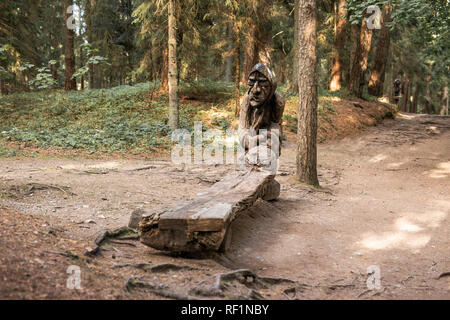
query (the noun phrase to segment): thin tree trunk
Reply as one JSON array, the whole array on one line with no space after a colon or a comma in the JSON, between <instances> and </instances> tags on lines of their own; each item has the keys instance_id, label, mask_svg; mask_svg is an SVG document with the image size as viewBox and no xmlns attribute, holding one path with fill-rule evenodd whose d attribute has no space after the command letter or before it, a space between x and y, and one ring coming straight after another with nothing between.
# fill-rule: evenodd
<instances>
[{"instance_id":1,"label":"thin tree trunk","mask_svg":"<svg viewBox=\"0 0 450 320\"><path fill-rule=\"evenodd\" d=\"M6 87L3 80L0 80L0 92L2 96L6 95L7 94Z\"/></svg>"},{"instance_id":2,"label":"thin tree trunk","mask_svg":"<svg viewBox=\"0 0 450 320\"><path fill-rule=\"evenodd\" d=\"M255 63L259 62L264 64L268 67L271 67L271 53L273 45L272 42L272 25L269 23L257 23L257 40L256 59ZM273 11L273 0L262 0L259 7L260 9L258 13L260 21L265 21L269 20L271 15Z\"/></svg>"},{"instance_id":3,"label":"thin tree trunk","mask_svg":"<svg viewBox=\"0 0 450 320\"><path fill-rule=\"evenodd\" d=\"M299 45L298 37L299 21L299 0L295 0L294 5L294 36L293 55L292 53L293 59L293 70L291 80L292 82L291 87L291 91L296 92L298 92L299 88L298 87L298 79Z\"/></svg>"},{"instance_id":4,"label":"thin tree trunk","mask_svg":"<svg viewBox=\"0 0 450 320\"><path fill-rule=\"evenodd\" d=\"M8 93L5 82L4 80L0 79L0 91L1 95L7 95ZM0 66L2 66L6 71L7 69L7 64L6 60L0 60Z\"/></svg>"},{"instance_id":5,"label":"thin tree trunk","mask_svg":"<svg viewBox=\"0 0 450 320\"><path fill-rule=\"evenodd\" d=\"M416 84L416 87L413 100L412 106L411 113L417 113L418 108L418 100L420 95L421 89L422 89L420 80L418 80Z\"/></svg>"},{"instance_id":6,"label":"thin tree trunk","mask_svg":"<svg viewBox=\"0 0 450 320\"><path fill-rule=\"evenodd\" d=\"M244 47L244 55L243 68L243 72L241 80L244 84L246 82L250 72L253 67L257 62L257 57L256 53L257 49L256 29L256 25L254 21L251 21L251 25L247 28L247 32L245 34L246 45Z\"/></svg>"},{"instance_id":7,"label":"thin tree trunk","mask_svg":"<svg viewBox=\"0 0 450 320\"><path fill-rule=\"evenodd\" d=\"M447 115L448 117L449 113L449 93L448 86L445 86L444 91L444 99L446 100L446 104L444 109L443 111L443 115Z\"/></svg>"},{"instance_id":8,"label":"thin tree trunk","mask_svg":"<svg viewBox=\"0 0 450 320\"><path fill-rule=\"evenodd\" d=\"M345 0L339 0L338 4L337 15L337 21L335 39L334 58L331 77L330 86L330 91L339 91L342 87L342 74L345 69L343 60L346 40L345 35L345 30L347 23L347 18L343 17L347 11L343 6L348 2Z\"/></svg>"},{"instance_id":9,"label":"thin tree trunk","mask_svg":"<svg viewBox=\"0 0 450 320\"><path fill-rule=\"evenodd\" d=\"M53 80L58 81L58 62L52 65L52 76Z\"/></svg>"},{"instance_id":10,"label":"thin tree trunk","mask_svg":"<svg viewBox=\"0 0 450 320\"><path fill-rule=\"evenodd\" d=\"M393 83L394 79L393 64L393 57L392 50L389 50L386 66L386 71L385 82L383 92L385 92L389 102L392 103L393 101Z\"/></svg>"},{"instance_id":11,"label":"thin tree trunk","mask_svg":"<svg viewBox=\"0 0 450 320\"><path fill-rule=\"evenodd\" d=\"M232 23L227 23L226 29L227 37L227 51L225 61L225 65L224 80L228 82L232 82L233 59L233 28L231 24Z\"/></svg>"},{"instance_id":12,"label":"thin tree trunk","mask_svg":"<svg viewBox=\"0 0 450 320\"><path fill-rule=\"evenodd\" d=\"M365 84L365 75L367 68L368 59L370 51L373 32L372 30L367 28L367 23L365 19L361 25L360 33L356 48L350 79L350 89L354 95L360 98L362 97L363 91Z\"/></svg>"},{"instance_id":13,"label":"thin tree trunk","mask_svg":"<svg viewBox=\"0 0 450 320\"><path fill-rule=\"evenodd\" d=\"M426 87L425 106L425 113L427 114L431 114L431 110L432 106L431 97L430 83L432 79L432 78L429 74L426 78Z\"/></svg>"},{"instance_id":14,"label":"thin tree trunk","mask_svg":"<svg viewBox=\"0 0 450 320\"><path fill-rule=\"evenodd\" d=\"M75 72L75 64L74 41L74 37L75 35L73 30L69 29L67 25L64 25L65 33L65 91L73 90L77 90L76 84L76 80L71 78ZM69 20L69 15L67 12L68 7L73 5L73 0L65 0L64 13L65 18L64 23Z\"/></svg>"},{"instance_id":15,"label":"thin tree trunk","mask_svg":"<svg viewBox=\"0 0 450 320\"><path fill-rule=\"evenodd\" d=\"M244 48L244 54L243 73L241 77L241 82L246 82L249 74L254 65L259 62L264 64L270 68L271 62L272 39L271 32L271 24L261 23L261 21L267 21L269 18L273 10L273 0L262 0L258 2L255 13L249 13L245 27L246 32L245 35L246 44Z\"/></svg>"},{"instance_id":16,"label":"thin tree trunk","mask_svg":"<svg viewBox=\"0 0 450 320\"><path fill-rule=\"evenodd\" d=\"M84 64L84 63L83 46L80 46L80 65L83 66ZM81 90L84 90L85 88L85 82L84 75L82 75L80 81L81 86Z\"/></svg>"},{"instance_id":17,"label":"thin tree trunk","mask_svg":"<svg viewBox=\"0 0 450 320\"><path fill-rule=\"evenodd\" d=\"M384 82L385 78L386 64L389 52L390 42L390 30L385 24L390 21L391 14L391 10L389 6L385 6L383 13L383 24L378 39L375 58L375 62L372 70L368 87L368 91L372 96L381 97L383 94Z\"/></svg>"},{"instance_id":18,"label":"thin tree trunk","mask_svg":"<svg viewBox=\"0 0 450 320\"><path fill-rule=\"evenodd\" d=\"M317 56L317 13L316 0L299 0L299 46L300 50L299 55L299 73L298 77L299 87L298 131L297 136L297 177L299 181L315 186L319 185L317 174L317 115L318 97Z\"/></svg>"},{"instance_id":19,"label":"thin tree trunk","mask_svg":"<svg viewBox=\"0 0 450 320\"><path fill-rule=\"evenodd\" d=\"M239 114L240 110L240 48L240 37L239 26L237 21L235 21L234 24L234 31L236 39L235 50L235 68L236 66L235 75L235 114L236 118Z\"/></svg>"},{"instance_id":20,"label":"thin tree trunk","mask_svg":"<svg viewBox=\"0 0 450 320\"><path fill-rule=\"evenodd\" d=\"M92 15L93 9L92 5L91 0L86 0L85 11L86 30L88 43L91 45L91 49L92 49L93 41L92 20ZM89 67L88 76L89 88L92 89L96 88L95 83L95 73L94 66L92 63ZM89 59L89 55L87 58Z\"/></svg>"},{"instance_id":21,"label":"thin tree trunk","mask_svg":"<svg viewBox=\"0 0 450 320\"><path fill-rule=\"evenodd\" d=\"M409 88L410 82L408 73L407 75L406 73L405 78L403 85L403 96L400 110L406 112L407 112L408 103L409 99Z\"/></svg>"},{"instance_id":22,"label":"thin tree trunk","mask_svg":"<svg viewBox=\"0 0 450 320\"><path fill-rule=\"evenodd\" d=\"M168 79L169 71L168 67L169 63L169 55L167 46L164 50L163 61L161 71L161 90L165 92L167 92L168 88Z\"/></svg>"},{"instance_id":23,"label":"thin tree trunk","mask_svg":"<svg viewBox=\"0 0 450 320\"><path fill-rule=\"evenodd\" d=\"M356 53L357 45L359 41L360 28L357 24L352 24L349 31L349 35L351 40L350 48L348 56L348 63L346 73L346 77L345 82L347 87L350 88L350 84L351 72L355 57Z\"/></svg>"},{"instance_id":24,"label":"thin tree trunk","mask_svg":"<svg viewBox=\"0 0 450 320\"><path fill-rule=\"evenodd\" d=\"M175 11L176 7L176 0L169 0L168 27L168 75L169 97L169 127L173 130L177 129L179 124L178 103L178 98L177 59L177 38L176 40L177 32Z\"/></svg>"}]
</instances>

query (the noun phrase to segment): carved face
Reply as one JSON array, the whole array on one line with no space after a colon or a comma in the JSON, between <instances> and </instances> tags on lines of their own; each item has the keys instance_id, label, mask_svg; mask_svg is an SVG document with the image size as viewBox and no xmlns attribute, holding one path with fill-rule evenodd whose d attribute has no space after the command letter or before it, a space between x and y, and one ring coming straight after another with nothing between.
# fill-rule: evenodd
<instances>
[{"instance_id":1,"label":"carved face","mask_svg":"<svg viewBox=\"0 0 450 320\"><path fill-rule=\"evenodd\" d=\"M255 72L249 75L248 82L249 91L250 105L253 107L258 107L262 105L268 98L271 91L271 85L268 79L264 75L259 72Z\"/></svg>"}]
</instances>

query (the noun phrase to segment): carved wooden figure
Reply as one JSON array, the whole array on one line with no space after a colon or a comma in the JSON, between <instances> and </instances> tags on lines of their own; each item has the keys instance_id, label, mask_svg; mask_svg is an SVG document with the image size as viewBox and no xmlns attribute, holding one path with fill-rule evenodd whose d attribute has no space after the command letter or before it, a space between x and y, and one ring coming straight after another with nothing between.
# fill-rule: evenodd
<instances>
[{"instance_id":1,"label":"carved wooden figure","mask_svg":"<svg viewBox=\"0 0 450 320\"><path fill-rule=\"evenodd\" d=\"M278 198L280 191L280 184L274 180L277 168L273 163L277 164L281 146L281 124L284 107L284 100L276 91L276 82L275 77L268 67L258 63L252 70L248 79L248 92L243 96L238 133L240 142L245 149L245 163L236 170L211 187L195 195L191 201L180 203L172 208L144 215L139 225L142 243L159 250L185 252L215 251L226 250L231 238L231 223L238 215L242 214L259 199L272 200ZM268 157L264 157L265 152Z\"/></svg>"}]
</instances>

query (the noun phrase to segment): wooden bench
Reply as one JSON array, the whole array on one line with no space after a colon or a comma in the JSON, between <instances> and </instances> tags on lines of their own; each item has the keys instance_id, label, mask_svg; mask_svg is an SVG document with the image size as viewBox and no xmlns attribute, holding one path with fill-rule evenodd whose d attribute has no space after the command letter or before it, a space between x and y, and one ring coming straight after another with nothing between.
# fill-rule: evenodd
<instances>
[{"instance_id":1,"label":"wooden bench","mask_svg":"<svg viewBox=\"0 0 450 320\"><path fill-rule=\"evenodd\" d=\"M280 184L274 180L275 175L270 171L255 167L246 166L226 176L220 181L209 188L195 195L191 201L181 203L168 210L153 213L143 217L139 225L141 236L141 242L149 246L160 250L182 252L225 251L231 238L230 224L239 214L243 214L247 208L251 207L259 197L265 200L272 200L278 198L280 191Z\"/></svg>"}]
</instances>

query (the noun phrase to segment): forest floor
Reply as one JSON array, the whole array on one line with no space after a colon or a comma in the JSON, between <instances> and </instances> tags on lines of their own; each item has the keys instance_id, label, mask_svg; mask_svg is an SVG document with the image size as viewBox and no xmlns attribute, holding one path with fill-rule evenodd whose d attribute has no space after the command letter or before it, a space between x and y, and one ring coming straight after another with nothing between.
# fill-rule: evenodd
<instances>
[{"instance_id":1,"label":"forest floor","mask_svg":"<svg viewBox=\"0 0 450 320\"><path fill-rule=\"evenodd\" d=\"M166 157L156 160L121 159L4 158L0 160L0 293L0 298L79 299L152 299L189 297L229 299L244 298L295 299L450 299L450 117L400 114L395 118L340 140L320 144L318 152L320 189L314 189L295 182L295 134L289 134L283 146L278 180L282 187L280 199L269 203L260 201L254 208L234 222L231 249L225 253L193 257L162 253L133 240L117 240L104 245L99 256L89 257L83 254L92 247L94 238L102 229L113 229L127 225L131 212L138 207L147 210L174 205L175 201L188 199L196 193L207 188L233 170L233 166L181 166L172 164ZM273 280L233 281L222 291L214 287L215 275L245 268L250 269L260 277L278 278ZM81 289L68 289L66 283L69 276L67 270L70 265L79 266L81 271ZM381 288L369 290L366 283L371 276L367 270L374 267L380 269Z\"/></svg>"}]
</instances>

